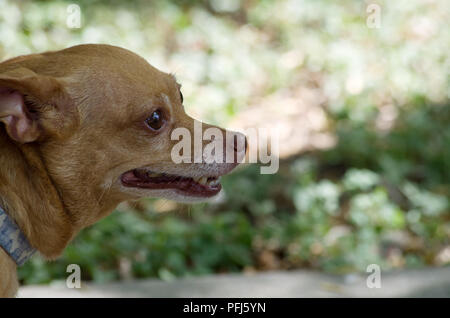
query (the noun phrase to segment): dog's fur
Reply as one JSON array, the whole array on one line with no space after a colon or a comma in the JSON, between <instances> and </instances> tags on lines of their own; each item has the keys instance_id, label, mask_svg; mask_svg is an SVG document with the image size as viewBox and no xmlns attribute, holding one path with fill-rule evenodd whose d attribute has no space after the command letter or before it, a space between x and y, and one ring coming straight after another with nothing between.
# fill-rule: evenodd
<instances>
[{"instance_id":1,"label":"dog's fur","mask_svg":"<svg viewBox=\"0 0 450 318\"><path fill-rule=\"evenodd\" d=\"M0 124L0 166L0 205L18 225L31 243L42 255L49 259L57 258L65 247L80 230L94 223L111 212L120 202L144 197L161 197L185 201L191 198L170 190L150 190L126 187L120 182L120 177L124 172L141 167L148 167L155 171L190 177L223 175L231 171L239 163L219 164L174 164L170 157L172 145L177 142L170 139L170 132L177 127L185 127L193 133L195 120L185 114L180 94L180 87L172 75L161 72L150 65L142 58L124 49L106 45L80 45L60 51L22 56L0 63ZM15 262L0 247L0 296L15 296L18 286ZM156 133L144 126L145 119L157 108L163 109L168 118L165 127ZM246 152L235 148L234 144L224 143L224 148L232 147L235 152ZM214 127L203 123L203 129Z\"/></svg>"}]
</instances>

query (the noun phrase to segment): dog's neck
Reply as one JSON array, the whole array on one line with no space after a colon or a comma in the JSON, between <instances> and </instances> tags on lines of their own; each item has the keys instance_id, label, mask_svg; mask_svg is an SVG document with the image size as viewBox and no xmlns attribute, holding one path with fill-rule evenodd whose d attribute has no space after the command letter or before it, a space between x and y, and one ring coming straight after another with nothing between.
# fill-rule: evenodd
<instances>
[{"instance_id":1,"label":"dog's neck","mask_svg":"<svg viewBox=\"0 0 450 318\"><path fill-rule=\"evenodd\" d=\"M74 226L55 187L49 177L44 163L36 147L32 145L17 145L10 140L4 131L0 130L0 205L21 230L31 245L47 258L56 258L63 250L75 233Z\"/></svg>"}]
</instances>

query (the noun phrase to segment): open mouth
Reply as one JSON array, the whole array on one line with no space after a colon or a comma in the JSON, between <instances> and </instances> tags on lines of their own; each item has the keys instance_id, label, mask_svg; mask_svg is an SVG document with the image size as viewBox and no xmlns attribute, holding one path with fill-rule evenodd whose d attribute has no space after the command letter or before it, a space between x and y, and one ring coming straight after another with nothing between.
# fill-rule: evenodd
<instances>
[{"instance_id":1,"label":"open mouth","mask_svg":"<svg viewBox=\"0 0 450 318\"><path fill-rule=\"evenodd\" d=\"M145 189L172 189L184 195L199 197L211 197L219 193L221 189L220 177L208 177L206 176L195 178L155 172L145 169L135 169L127 172L122 175L121 180L124 186Z\"/></svg>"}]
</instances>

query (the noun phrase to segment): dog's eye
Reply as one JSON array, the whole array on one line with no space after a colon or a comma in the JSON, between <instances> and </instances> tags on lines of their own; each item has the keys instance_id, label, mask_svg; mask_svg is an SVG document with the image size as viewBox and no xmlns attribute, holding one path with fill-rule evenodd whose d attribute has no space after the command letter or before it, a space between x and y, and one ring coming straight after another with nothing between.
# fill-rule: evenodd
<instances>
[{"instance_id":1,"label":"dog's eye","mask_svg":"<svg viewBox=\"0 0 450 318\"><path fill-rule=\"evenodd\" d=\"M147 118L145 122L146 122L147 126L156 131L157 130L161 129L165 121L161 110L157 110L153 112L150 117Z\"/></svg>"},{"instance_id":2,"label":"dog's eye","mask_svg":"<svg viewBox=\"0 0 450 318\"><path fill-rule=\"evenodd\" d=\"M180 95L181 103L185 102L184 101L184 97L181 91L180 90Z\"/></svg>"}]
</instances>

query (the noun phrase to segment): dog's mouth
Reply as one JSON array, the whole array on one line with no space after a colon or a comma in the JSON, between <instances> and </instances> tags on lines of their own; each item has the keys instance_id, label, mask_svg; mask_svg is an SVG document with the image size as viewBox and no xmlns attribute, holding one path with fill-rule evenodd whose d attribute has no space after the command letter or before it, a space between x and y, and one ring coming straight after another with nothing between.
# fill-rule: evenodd
<instances>
[{"instance_id":1,"label":"dog's mouth","mask_svg":"<svg viewBox=\"0 0 450 318\"><path fill-rule=\"evenodd\" d=\"M174 190L186 196L203 197L211 197L219 193L222 187L220 183L220 177L210 177L204 176L195 178L164 173L160 173L141 168L128 171L122 175L121 179L123 186L144 189L156 189L154 190L169 189Z\"/></svg>"}]
</instances>

